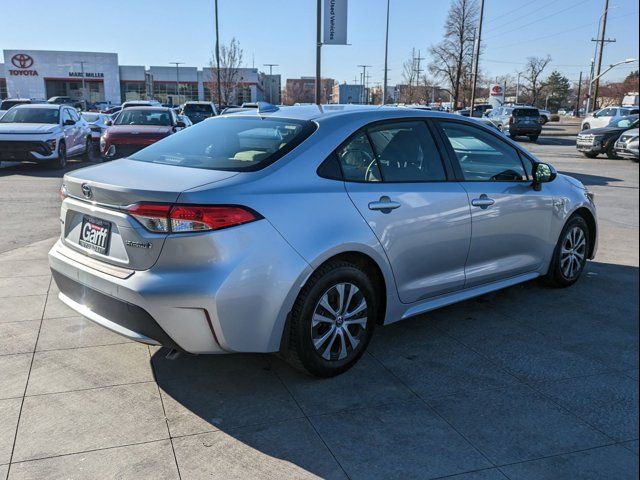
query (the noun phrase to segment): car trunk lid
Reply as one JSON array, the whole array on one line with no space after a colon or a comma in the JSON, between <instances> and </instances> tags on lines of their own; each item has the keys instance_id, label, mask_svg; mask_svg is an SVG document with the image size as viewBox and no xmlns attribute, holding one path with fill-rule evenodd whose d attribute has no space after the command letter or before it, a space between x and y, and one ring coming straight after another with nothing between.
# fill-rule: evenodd
<instances>
[{"instance_id":1,"label":"car trunk lid","mask_svg":"<svg viewBox=\"0 0 640 480\"><path fill-rule=\"evenodd\" d=\"M62 239L65 245L75 251L92 258L114 265L134 270L144 270L150 268L158 259L167 233L151 233L126 211L128 206L139 203L157 203L170 204L175 203L182 192L203 185L223 181L238 174L235 172L208 170L150 163L124 159L72 172L64 177L65 199L62 205L61 216Z\"/></svg>"}]
</instances>

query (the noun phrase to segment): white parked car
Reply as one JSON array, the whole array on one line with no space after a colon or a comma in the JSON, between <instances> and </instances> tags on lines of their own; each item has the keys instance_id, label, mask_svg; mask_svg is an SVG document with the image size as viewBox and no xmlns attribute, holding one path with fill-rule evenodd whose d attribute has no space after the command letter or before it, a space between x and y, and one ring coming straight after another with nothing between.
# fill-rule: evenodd
<instances>
[{"instance_id":1,"label":"white parked car","mask_svg":"<svg viewBox=\"0 0 640 480\"><path fill-rule=\"evenodd\" d=\"M92 154L92 142L91 131L88 124L73 107L65 105L47 104L17 105L5 113L0 120L0 161L31 161L53 165L57 168L64 168L68 157L87 153L90 158Z\"/></svg>"},{"instance_id":2,"label":"white parked car","mask_svg":"<svg viewBox=\"0 0 640 480\"><path fill-rule=\"evenodd\" d=\"M602 128L608 126L611 122L619 120L621 118L629 115L638 114L639 110L638 107L605 107L590 114L590 115L583 119L581 126L581 130L586 130L596 128Z\"/></svg>"},{"instance_id":3,"label":"white parked car","mask_svg":"<svg viewBox=\"0 0 640 480\"><path fill-rule=\"evenodd\" d=\"M543 109L539 109L540 116L541 120L541 122L543 125L550 121L551 116L551 112L548 110Z\"/></svg>"},{"instance_id":4,"label":"white parked car","mask_svg":"<svg viewBox=\"0 0 640 480\"><path fill-rule=\"evenodd\" d=\"M634 128L626 131L621 135L615 144L615 153L622 158L628 158L638 162L639 156L639 128Z\"/></svg>"}]
</instances>

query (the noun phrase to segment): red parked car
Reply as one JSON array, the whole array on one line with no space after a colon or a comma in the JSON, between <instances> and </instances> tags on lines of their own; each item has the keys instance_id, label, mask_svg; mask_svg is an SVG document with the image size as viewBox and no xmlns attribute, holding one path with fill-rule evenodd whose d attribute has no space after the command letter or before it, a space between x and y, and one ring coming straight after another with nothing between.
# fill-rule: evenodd
<instances>
[{"instance_id":1,"label":"red parked car","mask_svg":"<svg viewBox=\"0 0 640 480\"><path fill-rule=\"evenodd\" d=\"M113 121L108 123L109 127L100 139L100 150L103 158L110 160L128 156L147 146L152 144L186 127L185 123L179 120L173 109L161 107L135 107L122 110Z\"/></svg>"}]
</instances>

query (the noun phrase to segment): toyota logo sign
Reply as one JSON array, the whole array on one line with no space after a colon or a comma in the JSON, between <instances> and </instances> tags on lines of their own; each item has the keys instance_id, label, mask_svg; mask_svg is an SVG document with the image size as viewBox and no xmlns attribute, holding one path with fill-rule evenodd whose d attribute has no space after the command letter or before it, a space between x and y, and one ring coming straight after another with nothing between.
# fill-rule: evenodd
<instances>
[{"instance_id":1,"label":"toyota logo sign","mask_svg":"<svg viewBox=\"0 0 640 480\"><path fill-rule=\"evenodd\" d=\"M26 69L31 67L35 63L32 57L26 54L15 54L11 59L11 63L16 67L22 69Z\"/></svg>"},{"instance_id":2,"label":"toyota logo sign","mask_svg":"<svg viewBox=\"0 0 640 480\"><path fill-rule=\"evenodd\" d=\"M91 186L86 183L81 184L81 188L83 195L85 198L90 199L92 198L93 194L91 187Z\"/></svg>"},{"instance_id":3,"label":"toyota logo sign","mask_svg":"<svg viewBox=\"0 0 640 480\"><path fill-rule=\"evenodd\" d=\"M499 96L502 95L503 91L503 90L502 86L498 85L493 85L491 89L491 95Z\"/></svg>"}]
</instances>

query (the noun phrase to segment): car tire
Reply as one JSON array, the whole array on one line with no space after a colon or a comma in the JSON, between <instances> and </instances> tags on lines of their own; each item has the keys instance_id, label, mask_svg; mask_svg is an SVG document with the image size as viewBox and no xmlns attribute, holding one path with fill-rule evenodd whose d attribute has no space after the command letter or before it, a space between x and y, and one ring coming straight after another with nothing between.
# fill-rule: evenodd
<instances>
[{"instance_id":1,"label":"car tire","mask_svg":"<svg viewBox=\"0 0 640 480\"><path fill-rule=\"evenodd\" d=\"M616 143L612 141L610 145L605 152L607 157L610 159L620 159L620 158L616 153L614 147L614 143Z\"/></svg>"},{"instance_id":2,"label":"car tire","mask_svg":"<svg viewBox=\"0 0 640 480\"><path fill-rule=\"evenodd\" d=\"M596 152L582 152L585 157L593 159L597 157L598 155L598 153Z\"/></svg>"},{"instance_id":3,"label":"car tire","mask_svg":"<svg viewBox=\"0 0 640 480\"><path fill-rule=\"evenodd\" d=\"M591 128L589 123L585 123L582 127L582 131L587 130Z\"/></svg>"},{"instance_id":4,"label":"car tire","mask_svg":"<svg viewBox=\"0 0 640 480\"><path fill-rule=\"evenodd\" d=\"M517 135L513 134L510 131L509 134L508 134L511 139L514 140L516 139Z\"/></svg>"},{"instance_id":5,"label":"car tire","mask_svg":"<svg viewBox=\"0 0 640 480\"><path fill-rule=\"evenodd\" d=\"M85 149L84 156L86 161L89 162L93 162L95 161L94 148L93 142L91 137L88 137L85 143Z\"/></svg>"},{"instance_id":6,"label":"car tire","mask_svg":"<svg viewBox=\"0 0 640 480\"><path fill-rule=\"evenodd\" d=\"M560 235L556 246L554 252L548 272L544 278L544 282L549 286L556 288L564 288L573 285L580 277L585 267L591 243L591 238L589 228L584 218L579 215L573 215L566 223Z\"/></svg>"},{"instance_id":7,"label":"car tire","mask_svg":"<svg viewBox=\"0 0 640 480\"><path fill-rule=\"evenodd\" d=\"M67 163L67 158L66 145L64 142L60 142L58 149L58 158L53 162L56 169L63 169L66 167Z\"/></svg>"},{"instance_id":8,"label":"car tire","mask_svg":"<svg viewBox=\"0 0 640 480\"><path fill-rule=\"evenodd\" d=\"M536 142L538 140L539 136L537 135L529 135L528 137L531 142Z\"/></svg>"},{"instance_id":9,"label":"car tire","mask_svg":"<svg viewBox=\"0 0 640 480\"><path fill-rule=\"evenodd\" d=\"M378 318L378 295L368 273L360 267L349 262L335 260L328 262L319 268L310 278L299 294L291 312L288 336L283 353L286 360L294 367L309 374L320 377L332 377L344 372L353 366L363 354L370 340Z\"/></svg>"}]
</instances>

